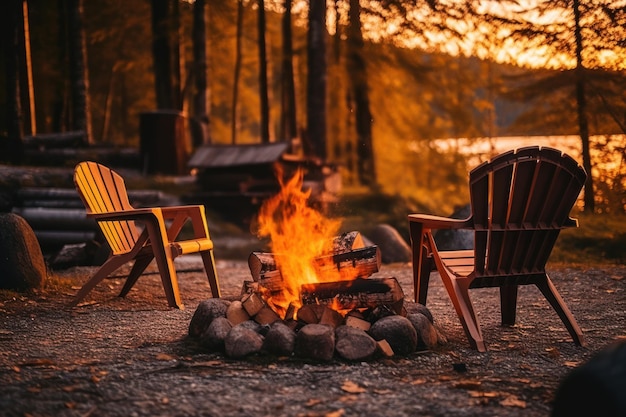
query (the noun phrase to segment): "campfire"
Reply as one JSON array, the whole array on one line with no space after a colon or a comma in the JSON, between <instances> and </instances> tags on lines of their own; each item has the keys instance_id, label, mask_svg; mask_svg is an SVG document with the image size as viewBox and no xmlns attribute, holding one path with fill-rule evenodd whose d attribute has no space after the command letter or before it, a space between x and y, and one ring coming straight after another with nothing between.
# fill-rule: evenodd
<instances>
[{"instance_id":1,"label":"campfire","mask_svg":"<svg viewBox=\"0 0 626 417\"><path fill-rule=\"evenodd\" d=\"M209 300L199 306L190 326L190 335L199 337L210 347L224 349L229 356L244 356L258 349L283 355L296 354L329 361L337 352L344 359L361 360L373 357L377 354L385 356L410 353L419 347L430 347L437 343L437 333L432 324L432 317L425 307L405 302L402 288L394 277L372 277L381 268L381 255L379 246L368 244L358 231L339 233L341 222L327 217L309 205L310 190L303 190L303 173L299 171L287 181L280 180L280 192L263 203L258 218L258 236L269 239L269 252L251 252L248 262L252 279L243 282L240 298L219 307L220 300ZM228 341L236 337L237 341Z\"/></svg>"}]
</instances>

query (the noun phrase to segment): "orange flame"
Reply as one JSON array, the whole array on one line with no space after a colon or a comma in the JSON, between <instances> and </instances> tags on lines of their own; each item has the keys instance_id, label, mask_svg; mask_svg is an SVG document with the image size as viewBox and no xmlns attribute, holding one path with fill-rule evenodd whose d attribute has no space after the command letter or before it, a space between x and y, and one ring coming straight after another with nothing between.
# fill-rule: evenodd
<instances>
[{"instance_id":1,"label":"orange flame","mask_svg":"<svg viewBox=\"0 0 626 417\"><path fill-rule=\"evenodd\" d=\"M323 277L318 277L313 262L315 258L332 252L332 241L339 229L342 221L329 219L307 204L312 190L302 190L304 174L300 168L294 176L285 183L280 169L277 168L277 176L280 186L279 193L265 201L260 209L258 217L258 237L270 237L270 247L283 280L283 292L278 295L272 295L271 302L282 310L277 312L283 316L290 304L297 308L301 306L300 295L300 288L302 284L315 283L323 281L332 281L338 279L332 274L327 274Z\"/></svg>"}]
</instances>

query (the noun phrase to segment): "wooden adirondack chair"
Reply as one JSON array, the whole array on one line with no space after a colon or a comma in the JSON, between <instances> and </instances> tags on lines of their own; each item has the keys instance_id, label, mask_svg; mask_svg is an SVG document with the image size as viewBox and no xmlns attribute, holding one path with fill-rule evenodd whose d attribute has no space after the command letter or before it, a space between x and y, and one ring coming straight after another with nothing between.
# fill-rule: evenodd
<instances>
[{"instance_id":1,"label":"wooden adirondack chair","mask_svg":"<svg viewBox=\"0 0 626 417\"><path fill-rule=\"evenodd\" d=\"M124 298L153 259L156 261L167 300L170 307L184 308L180 298L174 261L177 256L192 253L200 253L208 278L213 297L220 298L220 293L213 252L213 243L209 236L204 207L197 205L149 208L133 208L129 202L124 180L120 175L107 167L94 162L81 162L75 167L74 180L78 192L87 210L87 216L96 220L111 249L110 257L79 291L72 302L74 306L102 280L127 262L134 261L131 271L119 295ZM194 237L188 240L176 240L182 228L187 221L191 221Z\"/></svg>"},{"instance_id":2,"label":"wooden adirondack chair","mask_svg":"<svg viewBox=\"0 0 626 417\"><path fill-rule=\"evenodd\" d=\"M585 345L582 332L573 316L546 273L545 265L562 228L579 226L577 220L570 218L569 214L586 180L586 172L575 160L555 149L543 147L528 147L504 153L470 171L469 180L471 203L471 216L464 220L412 213L408 216L412 249L415 299L422 304L426 304L429 279L433 260L472 347L480 351L486 350L476 314L469 296L469 289L499 286L500 290L502 325L511 325L515 323L518 285L535 284L560 317L576 344ZM432 232L437 229L474 229L474 250L438 251Z\"/></svg>"}]
</instances>

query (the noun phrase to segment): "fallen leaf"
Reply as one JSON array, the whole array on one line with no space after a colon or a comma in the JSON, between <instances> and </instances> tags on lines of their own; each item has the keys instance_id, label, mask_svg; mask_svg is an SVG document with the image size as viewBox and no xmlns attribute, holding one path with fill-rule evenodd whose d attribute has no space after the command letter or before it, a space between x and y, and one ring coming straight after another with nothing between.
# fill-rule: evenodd
<instances>
[{"instance_id":1,"label":"fallen leaf","mask_svg":"<svg viewBox=\"0 0 626 417\"><path fill-rule=\"evenodd\" d=\"M414 380L409 384L414 385L421 385L427 382L426 379L422 378L419 378Z\"/></svg>"},{"instance_id":2,"label":"fallen leaf","mask_svg":"<svg viewBox=\"0 0 626 417\"><path fill-rule=\"evenodd\" d=\"M345 410L341 409L325 414L325 417L340 417L344 414Z\"/></svg>"},{"instance_id":3,"label":"fallen leaf","mask_svg":"<svg viewBox=\"0 0 626 417\"><path fill-rule=\"evenodd\" d=\"M520 364L519 367L521 369L530 371L534 371L535 368L533 366L526 364Z\"/></svg>"},{"instance_id":4,"label":"fallen leaf","mask_svg":"<svg viewBox=\"0 0 626 417\"><path fill-rule=\"evenodd\" d=\"M175 360L176 358L168 354L162 353L158 353L155 358L158 360L163 361L168 361Z\"/></svg>"},{"instance_id":5,"label":"fallen leaf","mask_svg":"<svg viewBox=\"0 0 626 417\"><path fill-rule=\"evenodd\" d=\"M466 379L466 380L457 381L452 385L456 388L463 389L470 389L474 390L480 388L481 384L481 382L477 380Z\"/></svg>"},{"instance_id":6,"label":"fallen leaf","mask_svg":"<svg viewBox=\"0 0 626 417\"><path fill-rule=\"evenodd\" d=\"M21 364L23 366L53 366L54 364L52 360L45 358L36 358L38 359L33 359L28 361Z\"/></svg>"},{"instance_id":7,"label":"fallen leaf","mask_svg":"<svg viewBox=\"0 0 626 417\"><path fill-rule=\"evenodd\" d=\"M580 362L578 361L566 361L565 360L564 365L571 368L574 368L580 365Z\"/></svg>"},{"instance_id":8,"label":"fallen leaf","mask_svg":"<svg viewBox=\"0 0 626 417\"><path fill-rule=\"evenodd\" d=\"M358 396L354 394L348 394L350 395L345 395L340 397L339 400L342 402L346 403L350 403L358 401Z\"/></svg>"},{"instance_id":9,"label":"fallen leaf","mask_svg":"<svg viewBox=\"0 0 626 417\"><path fill-rule=\"evenodd\" d=\"M307 407L312 407L323 402L322 401L321 399L316 399L312 398L308 400L305 405Z\"/></svg>"},{"instance_id":10,"label":"fallen leaf","mask_svg":"<svg viewBox=\"0 0 626 417\"><path fill-rule=\"evenodd\" d=\"M558 349L553 347L549 348L547 348L544 350L548 353L549 357L556 359L557 358L560 356L560 353Z\"/></svg>"},{"instance_id":11,"label":"fallen leaf","mask_svg":"<svg viewBox=\"0 0 626 417\"><path fill-rule=\"evenodd\" d=\"M375 389L373 392L380 395L385 395L392 394L393 392L392 390L386 389Z\"/></svg>"},{"instance_id":12,"label":"fallen leaf","mask_svg":"<svg viewBox=\"0 0 626 417\"><path fill-rule=\"evenodd\" d=\"M470 390L468 392L471 397L478 398L494 398L498 396L498 392L490 392L480 391Z\"/></svg>"},{"instance_id":13,"label":"fallen leaf","mask_svg":"<svg viewBox=\"0 0 626 417\"><path fill-rule=\"evenodd\" d=\"M511 407L526 408L526 402L522 400L519 400L515 395L511 395L504 399L504 400L500 401L500 405L507 407Z\"/></svg>"},{"instance_id":14,"label":"fallen leaf","mask_svg":"<svg viewBox=\"0 0 626 417\"><path fill-rule=\"evenodd\" d=\"M212 367L217 366L222 364L224 363L218 360L211 360L209 361L205 361L193 362L188 366L195 367Z\"/></svg>"},{"instance_id":15,"label":"fallen leaf","mask_svg":"<svg viewBox=\"0 0 626 417\"><path fill-rule=\"evenodd\" d=\"M353 393L353 394L366 392L366 389L351 381L347 380L345 380L341 388L344 391L349 393Z\"/></svg>"}]
</instances>

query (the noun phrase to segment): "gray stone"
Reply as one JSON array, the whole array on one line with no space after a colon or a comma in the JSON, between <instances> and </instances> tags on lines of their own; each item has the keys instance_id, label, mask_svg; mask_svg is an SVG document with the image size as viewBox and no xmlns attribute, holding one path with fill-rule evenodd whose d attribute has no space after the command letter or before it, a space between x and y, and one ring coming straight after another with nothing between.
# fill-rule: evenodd
<instances>
[{"instance_id":1,"label":"gray stone","mask_svg":"<svg viewBox=\"0 0 626 417\"><path fill-rule=\"evenodd\" d=\"M438 334L436 329L429 319L421 313L410 313L407 317L414 327L417 333L418 339L417 348L421 350L434 348L438 342Z\"/></svg>"},{"instance_id":2,"label":"gray stone","mask_svg":"<svg viewBox=\"0 0 626 417\"><path fill-rule=\"evenodd\" d=\"M21 291L29 291L42 288L47 276L47 269L39 243L30 225L21 217L12 213L2 213L0 217L0 272L0 288Z\"/></svg>"},{"instance_id":3,"label":"gray stone","mask_svg":"<svg viewBox=\"0 0 626 417\"><path fill-rule=\"evenodd\" d=\"M294 330L281 321L276 321L270 325L270 329L265 336L263 349L269 353L277 355L288 356L292 354L295 348L296 334Z\"/></svg>"},{"instance_id":4,"label":"gray stone","mask_svg":"<svg viewBox=\"0 0 626 417\"><path fill-rule=\"evenodd\" d=\"M459 229L451 230L436 230L433 236L438 249L441 250L466 250L473 249L474 245L474 231L466 229ZM450 217L456 219L467 219L471 214L471 207L469 204L458 208L454 212Z\"/></svg>"},{"instance_id":5,"label":"gray stone","mask_svg":"<svg viewBox=\"0 0 626 417\"><path fill-rule=\"evenodd\" d=\"M405 311L406 309L407 314L416 313L422 314L428 318L431 323L434 323L434 319L432 313L427 307L422 304L411 301L406 301L405 299L404 305Z\"/></svg>"},{"instance_id":6,"label":"gray stone","mask_svg":"<svg viewBox=\"0 0 626 417\"><path fill-rule=\"evenodd\" d=\"M225 354L229 357L234 358L241 358L260 352L263 346L263 336L256 332L240 324L232 328L226 337L224 341Z\"/></svg>"},{"instance_id":7,"label":"gray stone","mask_svg":"<svg viewBox=\"0 0 626 417\"><path fill-rule=\"evenodd\" d=\"M396 355L406 355L415 351L417 347L417 333L411 322L405 317L397 315L382 318L373 324L369 331L370 335L376 340L386 340L393 350Z\"/></svg>"},{"instance_id":8,"label":"gray stone","mask_svg":"<svg viewBox=\"0 0 626 417\"><path fill-rule=\"evenodd\" d=\"M367 360L373 357L377 349L377 343L371 336L364 331L350 326L343 325L338 327L335 331L336 339L336 344L335 349L338 355L346 360L355 361L360 361Z\"/></svg>"},{"instance_id":9,"label":"gray stone","mask_svg":"<svg viewBox=\"0 0 626 417\"><path fill-rule=\"evenodd\" d=\"M388 224L379 224L367 232L367 238L380 248L381 256L382 263L410 262L411 258L411 248L397 230Z\"/></svg>"},{"instance_id":10,"label":"gray stone","mask_svg":"<svg viewBox=\"0 0 626 417\"><path fill-rule=\"evenodd\" d=\"M226 337L233 327L229 320L224 317L216 317L210 324L206 330L200 336L200 343L204 346L211 350L223 350Z\"/></svg>"},{"instance_id":11,"label":"gray stone","mask_svg":"<svg viewBox=\"0 0 626 417\"><path fill-rule=\"evenodd\" d=\"M238 325L253 331L260 334L263 328L263 326L251 319L243 322L239 324Z\"/></svg>"},{"instance_id":12,"label":"gray stone","mask_svg":"<svg viewBox=\"0 0 626 417\"><path fill-rule=\"evenodd\" d=\"M214 319L218 317L226 317L226 312L230 302L226 300L217 298L212 298L200 302L189 324L189 336L197 338L204 333Z\"/></svg>"},{"instance_id":13,"label":"gray stone","mask_svg":"<svg viewBox=\"0 0 626 417\"><path fill-rule=\"evenodd\" d=\"M50 261L51 267L55 270L63 269L79 265L90 265L93 255L90 255L88 245L85 241L84 243L69 244L65 245L54 255Z\"/></svg>"},{"instance_id":14,"label":"gray stone","mask_svg":"<svg viewBox=\"0 0 626 417\"><path fill-rule=\"evenodd\" d=\"M335 331L331 326L318 324L307 324L297 333L295 351L296 355L306 358L317 360L328 361L332 359L334 355L335 345Z\"/></svg>"}]
</instances>

